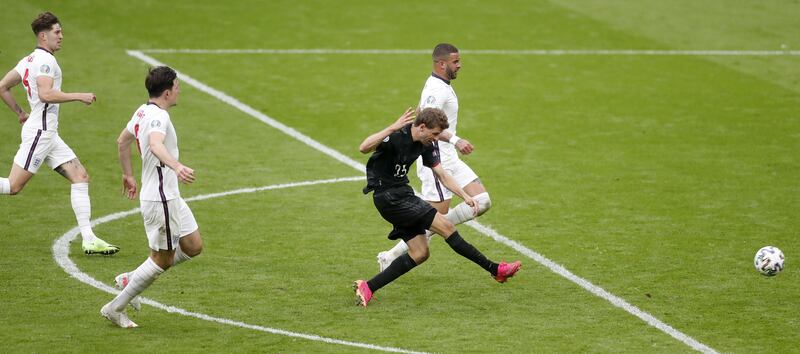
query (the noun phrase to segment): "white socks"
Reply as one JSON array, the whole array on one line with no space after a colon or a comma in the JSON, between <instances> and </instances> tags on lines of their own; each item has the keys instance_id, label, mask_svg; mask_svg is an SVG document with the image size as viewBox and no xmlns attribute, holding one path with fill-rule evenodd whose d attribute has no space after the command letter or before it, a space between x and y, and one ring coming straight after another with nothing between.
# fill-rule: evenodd
<instances>
[{"instance_id":1,"label":"white socks","mask_svg":"<svg viewBox=\"0 0 800 354\"><path fill-rule=\"evenodd\" d=\"M10 194L10 183L8 178L4 178L0 177L0 195L6 195Z\"/></svg>"},{"instance_id":2,"label":"white socks","mask_svg":"<svg viewBox=\"0 0 800 354\"><path fill-rule=\"evenodd\" d=\"M177 246L173 259L173 263L172 265L173 267L179 264L189 260L193 258L189 256L184 253L180 247L180 245ZM135 274L136 270L131 270L133 271L128 272L128 277L132 279L134 272Z\"/></svg>"},{"instance_id":3,"label":"white socks","mask_svg":"<svg viewBox=\"0 0 800 354\"><path fill-rule=\"evenodd\" d=\"M473 197L473 200L478 204L478 211L477 215L473 215L473 211L471 207L464 202L449 210L445 217L455 225L457 225L469 221L485 213L491 206L491 201L487 192L483 192Z\"/></svg>"},{"instance_id":4,"label":"white socks","mask_svg":"<svg viewBox=\"0 0 800 354\"><path fill-rule=\"evenodd\" d=\"M154 282L164 271L152 259L148 257L145 262L140 265L135 271L129 274L129 283L111 302L111 308L115 311L122 312L131 300L140 294Z\"/></svg>"},{"instance_id":5,"label":"white socks","mask_svg":"<svg viewBox=\"0 0 800 354\"><path fill-rule=\"evenodd\" d=\"M96 237L92 230L90 222L91 210L91 205L88 192L89 184L87 183L76 183L71 185L71 202L80 230L84 242L91 242Z\"/></svg>"},{"instance_id":6,"label":"white socks","mask_svg":"<svg viewBox=\"0 0 800 354\"><path fill-rule=\"evenodd\" d=\"M388 258L393 260L408 252L408 247L406 243L402 240L400 240L394 247L387 251L386 252L387 259Z\"/></svg>"}]
</instances>

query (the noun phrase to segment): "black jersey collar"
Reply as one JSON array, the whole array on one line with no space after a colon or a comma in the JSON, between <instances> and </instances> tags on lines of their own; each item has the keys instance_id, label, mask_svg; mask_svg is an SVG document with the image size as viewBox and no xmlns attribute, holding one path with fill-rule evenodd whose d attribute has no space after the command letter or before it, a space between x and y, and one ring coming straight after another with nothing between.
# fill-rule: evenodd
<instances>
[{"instance_id":1,"label":"black jersey collar","mask_svg":"<svg viewBox=\"0 0 800 354\"><path fill-rule=\"evenodd\" d=\"M34 49L39 49L47 52L52 55L54 55L54 53L42 47L38 46Z\"/></svg>"},{"instance_id":2,"label":"black jersey collar","mask_svg":"<svg viewBox=\"0 0 800 354\"><path fill-rule=\"evenodd\" d=\"M450 80L447 80L441 77L434 72L432 72L431 75L432 76L436 78L441 80L448 85L450 85Z\"/></svg>"},{"instance_id":3,"label":"black jersey collar","mask_svg":"<svg viewBox=\"0 0 800 354\"><path fill-rule=\"evenodd\" d=\"M159 108L163 110L163 108L162 108L157 104L155 102L149 101L145 104L148 105L154 105Z\"/></svg>"}]
</instances>

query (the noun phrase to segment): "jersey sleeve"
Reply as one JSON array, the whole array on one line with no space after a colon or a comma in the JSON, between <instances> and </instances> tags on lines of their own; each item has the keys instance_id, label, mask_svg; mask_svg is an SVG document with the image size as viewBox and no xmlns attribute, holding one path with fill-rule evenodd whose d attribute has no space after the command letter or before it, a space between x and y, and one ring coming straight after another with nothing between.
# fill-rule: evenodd
<instances>
[{"instance_id":1,"label":"jersey sleeve","mask_svg":"<svg viewBox=\"0 0 800 354\"><path fill-rule=\"evenodd\" d=\"M429 108L437 108L442 109L448 99L448 91L439 89L434 89L424 94L420 103L420 109Z\"/></svg>"},{"instance_id":2,"label":"jersey sleeve","mask_svg":"<svg viewBox=\"0 0 800 354\"><path fill-rule=\"evenodd\" d=\"M57 64L54 56L48 55L37 55L34 61L31 69L33 72L33 77L37 78L41 76L55 78Z\"/></svg>"},{"instance_id":3,"label":"jersey sleeve","mask_svg":"<svg viewBox=\"0 0 800 354\"><path fill-rule=\"evenodd\" d=\"M166 112L161 113L163 114L157 114L152 117L148 123L148 133L158 132L162 134L166 135L167 129L169 122L170 118Z\"/></svg>"},{"instance_id":4,"label":"jersey sleeve","mask_svg":"<svg viewBox=\"0 0 800 354\"><path fill-rule=\"evenodd\" d=\"M14 68L15 71L19 74L21 78L25 79L25 73L26 67L25 63L27 62L28 58L29 57L25 57L20 60Z\"/></svg>"},{"instance_id":5,"label":"jersey sleeve","mask_svg":"<svg viewBox=\"0 0 800 354\"><path fill-rule=\"evenodd\" d=\"M134 115L129 121L126 126L126 130L133 135L136 136L138 132L136 131L138 130L136 126L138 122L139 118L137 117L138 109L137 111Z\"/></svg>"},{"instance_id":6,"label":"jersey sleeve","mask_svg":"<svg viewBox=\"0 0 800 354\"><path fill-rule=\"evenodd\" d=\"M427 167L432 168L436 166L440 163L440 158L439 153L437 148L432 145L430 147L425 149L421 154L422 158L423 165Z\"/></svg>"}]
</instances>

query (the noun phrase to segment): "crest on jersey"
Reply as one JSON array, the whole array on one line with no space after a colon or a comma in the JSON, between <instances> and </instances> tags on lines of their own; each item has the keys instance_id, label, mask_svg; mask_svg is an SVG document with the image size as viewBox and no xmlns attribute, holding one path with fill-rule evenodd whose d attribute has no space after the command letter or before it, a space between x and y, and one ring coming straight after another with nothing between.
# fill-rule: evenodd
<instances>
[{"instance_id":1,"label":"crest on jersey","mask_svg":"<svg viewBox=\"0 0 800 354\"><path fill-rule=\"evenodd\" d=\"M436 101L435 97L431 95L432 96L428 96L425 101L425 105L428 106L433 105Z\"/></svg>"},{"instance_id":2,"label":"crest on jersey","mask_svg":"<svg viewBox=\"0 0 800 354\"><path fill-rule=\"evenodd\" d=\"M388 136L384 138L383 141L384 142L388 142L390 140L390 136Z\"/></svg>"},{"instance_id":3,"label":"crest on jersey","mask_svg":"<svg viewBox=\"0 0 800 354\"><path fill-rule=\"evenodd\" d=\"M157 120L153 120L153 122L152 120L150 124L151 126L152 127L159 127L161 126L161 122Z\"/></svg>"},{"instance_id":4,"label":"crest on jersey","mask_svg":"<svg viewBox=\"0 0 800 354\"><path fill-rule=\"evenodd\" d=\"M40 68L40 72L46 74L50 73L50 68L47 64L43 64Z\"/></svg>"}]
</instances>

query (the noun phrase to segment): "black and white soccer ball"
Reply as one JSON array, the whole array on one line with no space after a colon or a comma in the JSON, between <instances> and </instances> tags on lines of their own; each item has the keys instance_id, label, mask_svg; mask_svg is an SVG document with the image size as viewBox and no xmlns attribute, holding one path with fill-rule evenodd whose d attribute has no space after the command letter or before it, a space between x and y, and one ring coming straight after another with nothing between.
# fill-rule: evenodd
<instances>
[{"instance_id":1,"label":"black and white soccer ball","mask_svg":"<svg viewBox=\"0 0 800 354\"><path fill-rule=\"evenodd\" d=\"M785 257L782 251L776 247L772 246L766 246L758 250L754 258L754 265L757 271L766 276L775 276L783 270Z\"/></svg>"}]
</instances>

